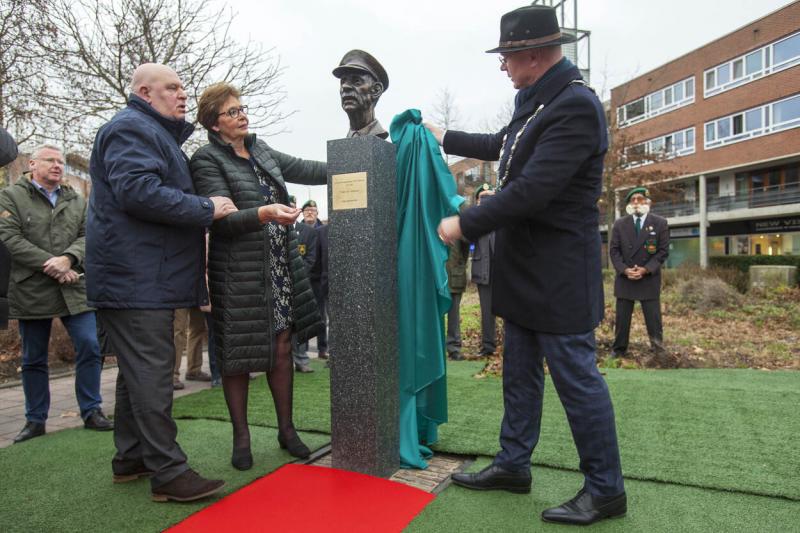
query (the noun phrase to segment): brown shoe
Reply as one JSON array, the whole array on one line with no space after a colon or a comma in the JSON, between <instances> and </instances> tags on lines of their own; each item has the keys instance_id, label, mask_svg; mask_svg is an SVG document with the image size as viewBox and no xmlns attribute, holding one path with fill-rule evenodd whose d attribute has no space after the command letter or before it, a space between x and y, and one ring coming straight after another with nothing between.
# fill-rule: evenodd
<instances>
[{"instance_id":1,"label":"brown shoe","mask_svg":"<svg viewBox=\"0 0 800 533\"><path fill-rule=\"evenodd\" d=\"M182 390L185 388L185 384L178 379L179 378L174 378L173 383L173 390Z\"/></svg>"},{"instance_id":2,"label":"brown shoe","mask_svg":"<svg viewBox=\"0 0 800 533\"><path fill-rule=\"evenodd\" d=\"M211 382L211 376L207 373L202 371L186 375L186 381L192 381Z\"/></svg>"},{"instance_id":3,"label":"brown shoe","mask_svg":"<svg viewBox=\"0 0 800 533\"><path fill-rule=\"evenodd\" d=\"M148 469L141 460L140 461L122 466L118 463L112 463L113 477L113 483L124 483L136 480L142 478L146 478L152 476L153 472Z\"/></svg>"},{"instance_id":4,"label":"brown shoe","mask_svg":"<svg viewBox=\"0 0 800 533\"><path fill-rule=\"evenodd\" d=\"M209 480L202 477L191 469L189 469L170 481L152 490L152 500L156 502L166 502L170 500L181 502L186 502L193 501L207 497L217 492L225 486L225 482L221 480Z\"/></svg>"}]
</instances>

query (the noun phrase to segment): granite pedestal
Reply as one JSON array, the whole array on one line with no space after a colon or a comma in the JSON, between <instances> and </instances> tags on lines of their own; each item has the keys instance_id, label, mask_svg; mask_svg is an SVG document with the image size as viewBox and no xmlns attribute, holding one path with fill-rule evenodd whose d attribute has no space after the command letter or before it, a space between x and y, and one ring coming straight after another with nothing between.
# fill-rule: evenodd
<instances>
[{"instance_id":1,"label":"granite pedestal","mask_svg":"<svg viewBox=\"0 0 800 533\"><path fill-rule=\"evenodd\" d=\"M397 313L397 255L395 146L374 136L328 141L329 251L329 341L331 349L331 383L332 467L388 478L399 468L399 413Z\"/></svg>"}]
</instances>

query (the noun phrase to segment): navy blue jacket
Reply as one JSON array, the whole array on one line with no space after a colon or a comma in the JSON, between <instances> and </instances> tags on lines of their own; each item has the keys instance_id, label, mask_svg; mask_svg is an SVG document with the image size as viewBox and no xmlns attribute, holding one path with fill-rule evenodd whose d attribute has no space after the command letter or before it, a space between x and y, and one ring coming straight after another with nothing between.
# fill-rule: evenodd
<instances>
[{"instance_id":1,"label":"navy blue jacket","mask_svg":"<svg viewBox=\"0 0 800 533\"><path fill-rule=\"evenodd\" d=\"M87 220L85 264L89 305L99 308L124 309L157 309L194 307L208 303L205 275L205 245L204 228L211 225L214 209L208 198L195 195L187 158L180 146L192 134L193 126L187 122L162 116L143 100L131 94L127 107L119 112L97 132L90 160L92 187Z\"/></svg>"},{"instance_id":2,"label":"navy blue jacket","mask_svg":"<svg viewBox=\"0 0 800 533\"><path fill-rule=\"evenodd\" d=\"M558 334L583 333L593 330L602 319L604 306L601 267L601 246L597 202L601 193L603 161L607 148L606 122L602 105L594 93L581 83L571 83L582 78L577 69L572 66L547 77L532 96L515 110L511 123L497 134L470 134L448 130L443 141L446 153L486 160L497 160L507 132L505 160L518 132L540 105L544 106L520 138L512 158L506 183L491 201L465 210L461 215L461 228L466 239L475 242L482 235L496 230L495 248L491 281L493 313L521 326L535 331Z\"/></svg>"}]
</instances>

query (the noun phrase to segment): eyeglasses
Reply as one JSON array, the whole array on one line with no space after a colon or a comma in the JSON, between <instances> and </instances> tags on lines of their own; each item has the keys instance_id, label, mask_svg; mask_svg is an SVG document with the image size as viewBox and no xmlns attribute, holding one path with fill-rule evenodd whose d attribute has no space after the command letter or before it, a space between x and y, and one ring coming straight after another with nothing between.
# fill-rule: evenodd
<instances>
[{"instance_id":1,"label":"eyeglasses","mask_svg":"<svg viewBox=\"0 0 800 533\"><path fill-rule=\"evenodd\" d=\"M505 57L501 55L499 56L498 57L499 61L501 64L501 65L505 67L507 64L508 57Z\"/></svg>"},{"instance_id":2,"label":"eyeglasses","mask_svg":"<svg viewBox=\"0 0 800 533\"><path fill-rule=\"evenodd\" d=\"M227 115L232 118L237 118L241 112L247 115L248 111L248 105L242 105L238 107L231 108L224 112L218 114L218 116Z\"/></svg>"}]
</instances>

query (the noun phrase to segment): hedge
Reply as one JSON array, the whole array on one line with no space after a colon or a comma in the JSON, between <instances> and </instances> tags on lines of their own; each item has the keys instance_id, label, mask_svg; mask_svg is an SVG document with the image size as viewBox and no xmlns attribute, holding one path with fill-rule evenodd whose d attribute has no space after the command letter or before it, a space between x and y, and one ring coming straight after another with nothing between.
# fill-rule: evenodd
<instances>
[{"instance_id":1,"label":"hedge","mask_svg":"<svg viewBox=\"0 0 800 533\"><path fill-rule=\"evenodd\" d=\"M800 256L780 255L740 255L736 256L721 256L709 257L710 265L723 268L733 268L741 271L747 273L751 265L788 265L797 267L797 279L800 284Z\"/></svg>"}]
</instances>

